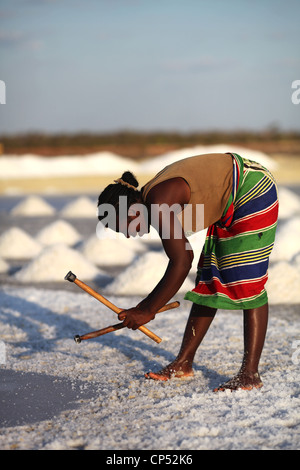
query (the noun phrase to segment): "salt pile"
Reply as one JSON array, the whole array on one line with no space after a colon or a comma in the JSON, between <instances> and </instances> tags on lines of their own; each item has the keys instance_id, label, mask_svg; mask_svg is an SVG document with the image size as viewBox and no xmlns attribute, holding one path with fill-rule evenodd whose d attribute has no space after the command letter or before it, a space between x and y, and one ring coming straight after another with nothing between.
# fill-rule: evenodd
<instances>
[{"instance_id":1,"label":"salt pile","mask_svg":"<svg viewBox=\"0 0 300 470\"><path fill-rule=\"evenodd\" d=\"M161 240L158 233L156 229L154 229L151 225L149 233L146 234L141 237L142 242L145 244L156 246L161 246Z\"/></svg>"},{"instance_id":2,"label":"salt pile","mask_svg":"<svg viewBox=\"0 0 300 470\"><path fill-rule=\"evenodd\" d=\"M269 157L265 153L258 151L248 149L229 144L228 145L220 144L221 145L203 146L199 146L172 151L151 159L149 159L140 164L139 170L140 174L155 174L168 165L176 161L193 156L198 155L212 153L222 153L231 152L236 153L243 157L260 163L265 166L270 170L276 169L276 163Z\"/></svg>"},{"instance_id":3,"label":"salt pile","mask_svg":"<svg viewBox=\"0 0 300 470\"><path fill-rule=\"evenodd\" d=\"M269 278L266 285L266 289L268 294L270 304L296 304L300 303L300 264L289 263L285 261L282 261L277 263L269 268Z\"/></svg>"},{"instance_id":4,"label":"salt pile","mask_svg":"<svg viewBox=\"0 0 300 470\"><path fill-rule=\"evenodd\" d=\"M7 273L9 269L9 266L4 259L0 258L0 273Z\"/></svg>"},{"instance_id":5,"label":"salt pile","mask_svg":"<svg viewBox=\"0 0 300 470\"><path fill-rule=\"evenodd\" d=\"M294 261L295 265L300 269L300 252L296 257L295 255Z\"/></svg>"},{"instance_id":6,"label":"salt pile","mask_svg":"<svg viewBox=\"0 0 300 470\"><path fill-rule=\"evenodd\" d=\"M291 219L283 223L283 226L279 226L276 234L274 247L271 254L270 259L271 262L280 261L290 261L300 250L300 216L291 218Z\"/></svg>"},{"instance_id":7,"label":"salt pile","mask_svg":"<svg viewBox=\"0 0 300 470\"><path fill-rule=\"evenodd\" d=\"M121 241L117 239L112 239L108 238L100 240L96 235L93 235L84 242L80 248L80 250L85 257L92 262L99 266L125 266L131 263L136 256L136 252L129 247Z\"/></svg>"},{"instance_id":8,"label":"salt pile","mask_svg":"<svg viewBox=\"0 0 300 470\"><path fill-rule=\"evenodd\" d=\"M214 153L235 152L242 156L256 161L264 165L271 170L275 168L275 162L265 154L261 152L248 149L229 144L223 145L199 146L181 149L158 156L159 157L149 159L141 163L131 160L110 152L100 152L84 156L61 156L53 158L49 157L44 157L28 154L21 156L16 156L12 155L8 156L2 155L0 161L0 179L6 179L27 178L36 177L40 178L74 176L81 176L110 175L114 177L119 177L124 171L129 170L138 175L152 175L158 172L165 166L177 160L195 155L210 153Z\"/></svg>"},{"instance_id":9,"label":"salt pile","mask_svg":"<svg viewBox=\"0 0 300 470\"><path fill-rule=\"evenodd\" d=\"M279 219L287 219L294 215L300 214L300 197L296 193L285 187L279 187L278 191L279 205Z\"/></svg>"},{"instance_id":10,"label":"salt pile","mask_svg":"<svg viewBox=\"0 0 300 470\"><path fill-rule=\"evenodd\" d=\"M73 246L81 240L80 234L76 231L74 227L65 221L61 220L58 220L43 228L36 236L36 240L43 245L53 245L58 243L62 243L68 246Z\"/></svg>"},{"instance_id":11,"label":"salt pile","mask_svg":"<svg viewBox=\"0 0 300 470\"><path fill-rule=\"evenodd\" d=\"M57 282L63 281L65 276L70 270L80 277L91 280L92 279L100 279L108 281L110 278L107 276L93 264L87 260L77 251L62 244L58 244L46 248L35 258L14 275L15 279L21 282L41 282L45 281L50 282Z\"/></svg>"},{"instance_id":12,"label":"salt pile","mask_svg":"<svg viewBox=\"0 0 300 470\"><path fill-rule=\"evenodd\" d=\"M144 239L144 237L138 237L140 236L132 237L128 239L123 236L118 238L119 244L123 246L124 246L125 249L130 249L136 253L140 254L145 252L148 249ZM161 245L161 241L159 238L159 242Z\"/></svg>"},{"instance_id":13,"label":"salt pile","mask_svg":"<svg viewBox=\"0 0 300 470\"><path fill-rule=\"evenodd\" d=\"M80 159L80 163L81 171L85 172L92 175L110 175L120 177L124 170L130 169L133 173L139 170L139 164L132 159L127 158L123 157L111 152L99 152L87 156L85 160Z\"/></svg>"},{"instance_id":14,"label":"salt pile","mask_svg":"<svg viewBox=\"0 0 300 470\"><path fill-rule=\"evenodd\" d=\"M139 236L127 238L121 233L115 232L114 230L104 227L100 221L96 227L96 235L99 240L114 240L118 241L119 247L123 246L125 249L129 249L137 253L144 253L147 248L144 242L145 241L144 237L140 238Z\"/></svg>"},{"instance_id":15,"label":"salt pile","mask_svg":"<svg viewBox=\"0 0 300 470\"><path fill-rule=\"evenodd\" d=\"M118 240L119 243L125 245L127 249L128 247L138 253L142 253L147 249L144 241L145 241L144 237L140 237L138 236L134 237L126 238L124 234L120 232L116 232L109 228L103 226L101 222L98 222L96 229L96 234L99 240L104 240L108 239L113 240Z\"/></svg>"},{"instance_id":16,"label":"salt pile","mask_svg":"<svg viewBox=\"0 0 300 470\"><path fill-rule=\"evenodd\" d=\"M113 282L106 287L106 292L117 295L148 295L161 279L165 272L169 260L163 252L149 252L138 257L130 266L117 276L115 278ZM194 287L194 284L187 278L178 292L186 291Z\"/></svg>"},{"instance_id":17,"label":"salt pile","mask_svg":"<svg viewBox=\"0 0 300 470\"><path fill-rule=\"evenodd\" d=\"M41 245L28 234L23 230L17 227L12 227L3 233L0 237L0 255L5 259L28 259L33 257L39 254L41 250Z\"/></svg>"},{"instance_id":18,"label":"salt pile","mask_svg":"<svg viewBox=\"0 0 300 470\"><path fill-rule=\"evenodd\" d=\"M208 231L204 230L193 234L189 237L188 236L188 241L192 247L194 256L192 266L190 273L192 274L196 274L199 260L205 240L206 234L207 232Z\"/></svg>"},{"instance_id":19,"label":"salt pile","mask_svg":"<svg viewBox=\"0 0 300 470\"><path fill-rule=\"evenodd\" d=\"M84 156L59 156L54 158L27 154L20 156L9 155L9 156L2 155L0 159L0 179L15 179L20 178L24 179L33 177L42 178L72 176L84 176L107 175L120 176L124 169L130 169L134 172L137 170L138 166L134 161L110 152L100 152Z\"/></svg>"},{"instance_id":20,"label":"salt pile","mask_svg":"<svg viewBox=\"0 0 300 470\"><path fill-rule=\"evenodd\" d=\"M97 218L97 208L95 204L87 197L82 196L68 204L61 210L60 215L67 218Z\"/></svg>"},{"instance_id":21,"label":"salt pile","mask_svg":"<svg viewBox=\"0 0 300 470\"><path fill-rule=\"evenodd\" d=\"M47 203L43 198L36 196L29 196L23 200L18 204L11 210L11 215L24 216L36 216L34 217L43 216L49 216L55 214L55 210L54 207Z\"/></svg>"}]
</instances>

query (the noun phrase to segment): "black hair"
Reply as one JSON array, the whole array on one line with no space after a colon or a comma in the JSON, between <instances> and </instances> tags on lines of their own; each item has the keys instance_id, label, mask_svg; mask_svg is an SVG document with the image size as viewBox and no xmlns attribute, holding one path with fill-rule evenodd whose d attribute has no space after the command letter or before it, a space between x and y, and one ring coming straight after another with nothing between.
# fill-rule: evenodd
<instances>
[{"instance_id":1,"label":"black hair","mask_svg":"<svg viewBox=\"0 0 300 470\"><path fill-rule=\"evenodd\" d=\"M120 182L113 183L108 185L100 194L98 198L98 207L102 204L110 204L114 206L118 213L119 197L122 196L127 196L127 211L131 204L135 203L139 200L140 192L135 189L133 189L138 188L139 184L135 176L130 171L126 171L122 174L121 179L122 181L131 185L134 187L132 188L125 185ZM105 216L99 216L98 214L98 219L101 220Z\"/></svg>"}]
</instances>

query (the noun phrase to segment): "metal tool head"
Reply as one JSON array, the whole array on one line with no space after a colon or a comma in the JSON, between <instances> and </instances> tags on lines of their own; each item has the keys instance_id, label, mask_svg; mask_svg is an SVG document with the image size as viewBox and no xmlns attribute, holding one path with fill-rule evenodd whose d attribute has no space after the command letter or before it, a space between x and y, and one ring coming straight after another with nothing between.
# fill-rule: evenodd
<instances>
[{"instance_id":1,"label":"metal tool head","mask_svg":"<svg viewBox=\"0 0 300 470\"><path fill-rule=\"evenodd\" d=\"M81 339L79 335L75 335L74 340L77 344L80 344L81 343Z\"/></svg>"},{"instance_id":2,"label":"metal tool head","mask_svg":"<svg viewBox=\"0 0 300 470\"><path fill-rule=\"evenodd\" d=\"M76 276L77 275L73 274L70 270L66 275L64 279L70 281L70 282L74 282L76 278Z\"/></svg>"}]
</instances>

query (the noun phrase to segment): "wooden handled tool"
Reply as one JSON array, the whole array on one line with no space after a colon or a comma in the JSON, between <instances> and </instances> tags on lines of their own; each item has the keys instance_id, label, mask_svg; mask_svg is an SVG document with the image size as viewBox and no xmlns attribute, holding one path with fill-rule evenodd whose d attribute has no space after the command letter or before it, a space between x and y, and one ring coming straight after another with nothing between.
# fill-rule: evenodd
<instances>
[{"instance_id":1,"label":"wooden handled tool","mask_svg":"<svg viewBox=\"0 0 300 470\"><path fill-rule=\"evenodd\" d=\"M75 342L79 344L81 341L98 337L106 334L112 332L116 331L125 327L122 322L117 324L113 325L82 335L81 336L77 335L74 338ZM159 313L170 309L179 307L180 303L176 301L162 307L157 313Z\"/></svg>"},{"instance_id":2,"label":"wooden handled tool","mask_svg":"<svg viewBox=\"0 0 300 470\"><path fill-rule=\"evenodd\" d=\"M118 307L117 307L112 303L100 294L87 285L83 282L78 279L75 274L69 271L65 277L65 281L66 280L73 282L89 294L105 305L117 314L124 310ZM161 338L156 335L144 326L138 328L141 331L154 341L158 343L162 342ZM174 308L173 306L169 308Z\"/></svg>"}]
</instances>

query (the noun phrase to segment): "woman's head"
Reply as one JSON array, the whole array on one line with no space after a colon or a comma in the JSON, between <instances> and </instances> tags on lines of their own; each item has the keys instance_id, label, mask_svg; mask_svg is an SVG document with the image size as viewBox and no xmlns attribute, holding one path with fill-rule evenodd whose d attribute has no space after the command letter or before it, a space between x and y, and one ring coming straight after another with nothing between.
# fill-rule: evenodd
<instances>
[{"instance_id":1,"label":"woman's head","mask_svg":"<svg viewBox=\"0 0 300 470\"><path fill-rule=\"evenodd\" d=\"M127 171L122 174L121 178L114 180L114 183L108 185L100 194L98 200L98 218L105 226L122 233L128 236L128 226L132 220L137 217L130 214L130 207L136 204L141 204L142 202L141 191L138 190L139 183L135 177L131 172Z\"/></svg>"}]
</instances>

